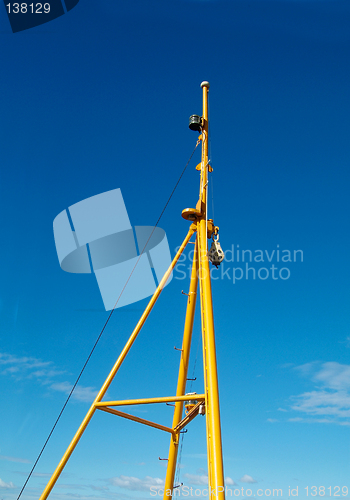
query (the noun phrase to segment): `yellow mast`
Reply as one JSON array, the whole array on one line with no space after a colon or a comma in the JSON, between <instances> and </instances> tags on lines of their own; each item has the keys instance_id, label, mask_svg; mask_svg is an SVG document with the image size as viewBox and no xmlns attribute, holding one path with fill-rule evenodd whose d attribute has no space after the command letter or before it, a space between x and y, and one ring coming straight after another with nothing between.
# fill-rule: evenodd
<instances>
[{"instance_id":1,"label":"yellow mast","mask_svg":"<svg viewBox=\"0 0 350 500\"><path fill-rule=\"evenodd\" d=\"M185 388L182 381L188 371L186 361L189 354L186 340L190 338L192 332L193 318L195 303L190 304L191 294L196 293L197 285L197 278L199 274L199 282L202 332L206 420L208 471L208 482L209 498L218 498L224 500L224 481L222 451L218 385L216 354L210 272L207 245L207 241L218 228L214 227L213 221L207 219L207 203L208 171L212 170L209 163L208 150L208 133L209 129L208 110L208 102L209 82L204 81L201 85L203 92L203 113L200 124L202 147L201 163L197 167L200 171L200 186L199 199L195 209L185 209L182 214L185 219L194 221L197 227L196 250L193 265L185 325L184 338L185 349L183 350L180 365L177 394L184 394ZM178 446L178 435L171 438L168 466L165 484L164 500L172 494ZM179 402L175 408L173 424L174 429L181 416L182 410ZM186 329L191 321L191 333Z\"/></svg>"},{"instance_id":2,"label":"yellow mast","mask_svg":"<svg viewBox=\"0 0 350 500\"><path fill-rule=\"evenodd\" d=\"M208 482L209 498L225 500L218 385L210 271L207 246L207 239L218 233L218 228L214 226L213 221L207 219L207 196L208 174L211 170L208 155L208 101L209 83L204 81L201 85L203 92L203 117L196 117L199 121L197 130L201 132L199 139L202 143L201 163L196 167L200 172L200 186L199 199L195 209L190 208L183 211L181 216L192 222L186 237L169 268L165 274L116 362L48 483L39 500L46 500L64 468L96 410L101 410L153 427L171 434L168 464L164 492L164 499L171 497L173 492L180 431L201 412L205 409L206 417L207 450L208 460ZM157 300L171 273L193 234L196 234L195 247L187 306L176 396L120 401L102 401L104 396L140 331ZM203 351L204 379L205 389L203 394L185 395L189 359L198 285L199 280ZM167 427L115 409L115 407L143 404L163 403L174 402L175 406L172 427ZM183 405L186 400L195 403L183 418Z\"/></svg>"},{"instance_id":3,"label":"yellow mast","mask_svg":"<svg viewBox=\"0 0 350 500\"><path fill-rule=\"evenodd\" d=\"M202 332L205 345L206 372L205 377L206 410L207 414L207 440L209 445L208 456L208 476L211 489L215 491L217 497L224 500L224 482L222 450L220 416L217 369L213 311L210 273L207 246L207 180L209 167L208 148L208 99L209 83L204 81L201 85L203 89L203 130L201 172L201 177L202 195L201 199L203 216L200 220L198 234L199 238L200 260L200 290L202 306Z\"/></svg>"}]
</instances>

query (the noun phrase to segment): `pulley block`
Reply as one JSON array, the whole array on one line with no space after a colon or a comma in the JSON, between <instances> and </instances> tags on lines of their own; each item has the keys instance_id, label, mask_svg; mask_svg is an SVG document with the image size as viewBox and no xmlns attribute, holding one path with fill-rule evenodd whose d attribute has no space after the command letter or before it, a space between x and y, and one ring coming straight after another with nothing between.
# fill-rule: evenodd
<instances>
[{"instance_id":1,"label":"pulley block","mask_svg":"<svg viewBox=\"0 0 350 500\"><path fill-rule=\"evenodd\" d=\"M209 251L208 252L208 257L211 263L216 267L220 265L224 258L224 252L221 247L219 240L219 235L214 233L213 232L212 239L213 239L211 247Z\"/></svg>"}]
</instances>

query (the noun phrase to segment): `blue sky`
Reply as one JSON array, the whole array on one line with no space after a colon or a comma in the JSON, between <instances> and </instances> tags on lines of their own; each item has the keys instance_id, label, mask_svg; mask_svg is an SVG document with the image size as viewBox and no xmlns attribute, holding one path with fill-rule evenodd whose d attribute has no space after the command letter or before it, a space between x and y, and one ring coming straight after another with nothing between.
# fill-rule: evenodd
<instances>
[{"instance_id":1,"label":"blue sky","mask_svg":"<svg viewBox=\"0 0 350 500\"><path fill-rule=\"evenodd\" d=\"M298 488L298 497L306 498L305 486L349 486L350 363L349 260L350 4L346 1L241 0L97 2L83 0L67 14L37 28L12 34L4 7L0 9L1 63L1 156L0 183L2 254L0 301L0 390L0 499L15 500L49 432L108 315L93 276L69 274L60 270L51 226L57 214L76 202L112 189L121 188L132 225L154 225L195 145L196 135L187 128L189 115L201 112L201 81L210 80L211 159L214 169L210 184L209 207L220 230L220 240L225 251L250 249L254 258L261 250L265 258L247 263L226 260L214 275L213 292L221 408L225 475L229 488L282 489L286 499L289 487ZM50 497L56 500L75 498L97 500L151 498L149 488L165 478L165 466L158 458L168 456L169 435L102 413L94 417ZM107 395L114 399L175 394L179 357L173 346L181 343L187 281L178 267ZM38 498L147 303L145 299L115 312L22 497L27 500ZM198 195L198 150L159 224L166 232L172 256L187 232L187 224L181 217L181 209L195 205ZM179 480L189 487L202 488L206 474L205 418L197 417L184 437ZM202 392L201 351L195 363L200 326L196 318L190 372L197 366L192 391ZM170 425L172 417L171 406L138 408L138 415ZM277 250L301 250L294 262L277 261ZM272 278L271 265L277 267L277 279Z\"/></svg>"}]
</instances>

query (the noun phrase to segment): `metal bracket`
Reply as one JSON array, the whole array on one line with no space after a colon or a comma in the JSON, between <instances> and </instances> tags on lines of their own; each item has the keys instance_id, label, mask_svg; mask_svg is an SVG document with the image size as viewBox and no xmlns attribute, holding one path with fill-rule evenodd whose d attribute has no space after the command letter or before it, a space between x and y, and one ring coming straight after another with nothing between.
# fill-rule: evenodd
<instances>
[{"instance_id":1,"label":"metal bracket","mask_svg":"<svg viewBox=\"0 0 350 500\"><path fill-rule=\"evenodd\" d=\"M200 406L205 404L203 401L199 401L189 412L173 429L176 433L181 431L184 427L198 415Z\"/></svg>"},{"instance_id":2,"label":"metal bracket","mask_svg":"<svg viewBox=\"0 0 350 500\"><path fill-rule=\"evenodd\" d=\"M206 166L207 168L208 166L208 171L211 172L213 171L213 168L209 162L208 162ZM200 162L196 167L197 172L198 171L201 171L202 165Z\"/></svg>"}]
</instances>

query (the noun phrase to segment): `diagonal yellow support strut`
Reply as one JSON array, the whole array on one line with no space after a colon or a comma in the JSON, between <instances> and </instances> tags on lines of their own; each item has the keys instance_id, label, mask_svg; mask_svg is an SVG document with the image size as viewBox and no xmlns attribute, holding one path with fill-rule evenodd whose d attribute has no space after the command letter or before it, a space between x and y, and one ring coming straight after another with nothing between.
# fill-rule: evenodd
<instances>
[{"instance_id":1,"label":"diagonal yellow support strut","mask_svg":"<svg viewBox=\"0 0 350 500\"><path fill-rule=\"evenodd\" d=\"M40 500L45 500L50 493L66 464L80 439L91 419L96 409L96 404L100 402L108 389L125 358L132 346L164 287L172 271L186 246L195 231L194 225L191 225L190 229L187 235L170 266L163 277L140 319L116 362L86 415L84 419L53 474L39 499Z\"/></svg>"},{"instance_id":2,"label":"diagonal yellow support strut","mask_svg":"<svg viewBox=\"0 0 350 500\"><path fill-rule=\"evenodd\" d=\"M142 418L119 411L109 407L98 407L97 405L97 408L106 412L113 414L117 416L123 417L130 420L155 428L174 434L175 433L174 429L152 422Z\"/></svg>"}]
</instances>

